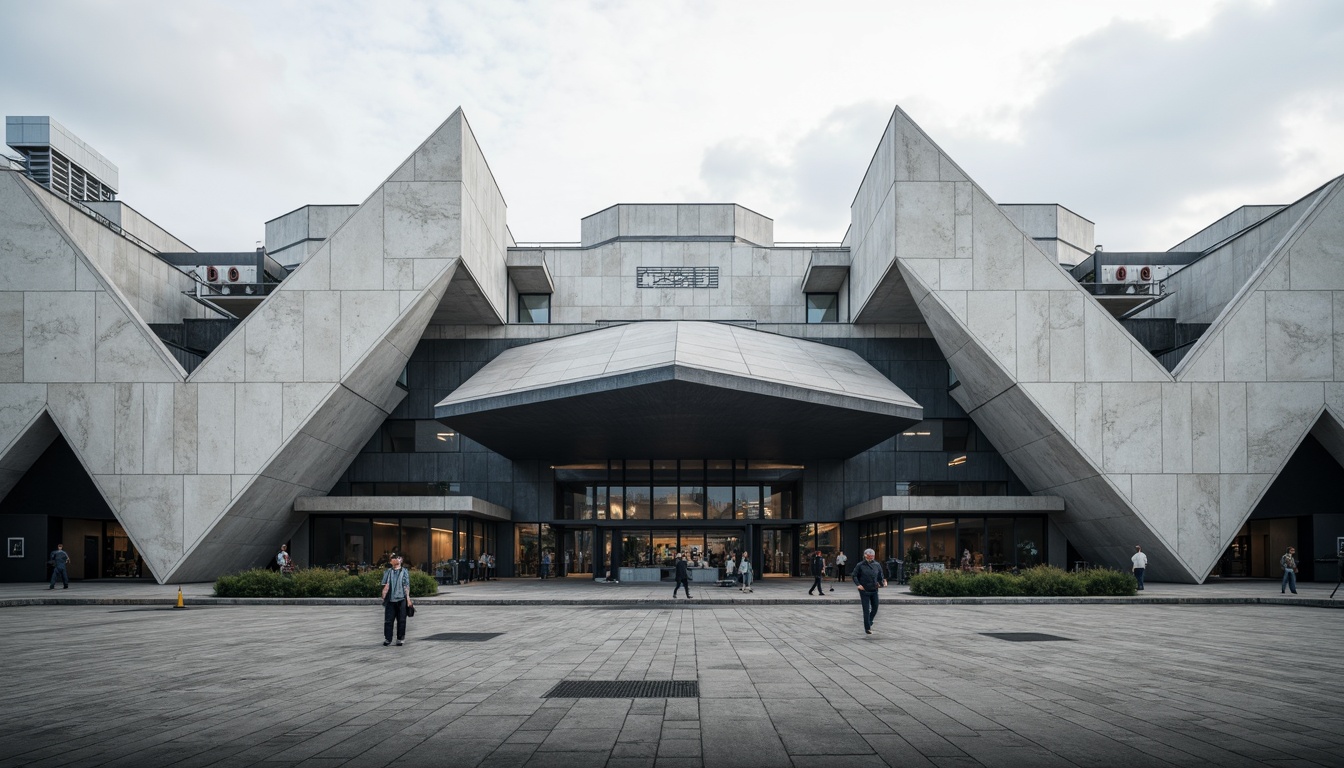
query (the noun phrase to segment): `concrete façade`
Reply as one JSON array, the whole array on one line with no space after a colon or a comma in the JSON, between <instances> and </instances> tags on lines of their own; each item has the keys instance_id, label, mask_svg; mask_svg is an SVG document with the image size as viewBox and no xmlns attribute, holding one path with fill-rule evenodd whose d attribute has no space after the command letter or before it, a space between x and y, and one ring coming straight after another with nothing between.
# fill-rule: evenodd
<instances>
[{"instance_id":1,"label":"concrete fa\u00e7ade","mask_svg":"<svg viewBox=\"0 0 1344 768\"><path fill-rule=\"evenodd\" d=\"M66 203L16 173L0 173L0 233L5 267L0 316L0 496L9 491L58 434L63 436L160 581L198 580L259 563L306 522L300 498L329 493L379 425L405 403L396 379L424 340L466 334L535 346L601 344L618 329L593 330L606 320L752 321L731 332L768 347L781 334L798 346L886 336L932 336L958 380L950 396L971 417L1072 545L1091 560L1123 567L1136 541L1151 553L1153 578L1200 582L1309 432L1338 460L1344 459L1344 352L1333 314L1344 309L1344 217L1336 180L1221 245L1249 252L1257 267L1178 367L1170 373L897 108L855 198L846 248L775 248L770 220L736 206L617 206L584 219L584 244L571 249L517 249L506 226L504 201L460 109L344 220L190 376L145 326L154 312L185 314L128 289L99 229ZM650 251L667 264L666 242L699 243L725 260L726 302L699 304L685 292L641 291L628 279ZM438 409L447 424L474 400L517 408L521 389L536 402L564 402L543 367L530 388L483 370L447 396ZM819 327L800 322L798 298L813 286L840 286L848 322ZM556 324L540 329L508 322L519 293L549 289L554 271ZM890 435L919 417L921 404L892 384L886 394ZM720 371L707 385L729 394L771 383L748 365L733 378ZM775 385L821 398L828 386L795 378ZM837 421L864 409L829 392ZM627 243L595 271L576 264ZM492 422L462 428L490 446ZM681 349L653 365L689 369ZM858 360L857 379L887 378Z\"/></svg>"}]
</instances>

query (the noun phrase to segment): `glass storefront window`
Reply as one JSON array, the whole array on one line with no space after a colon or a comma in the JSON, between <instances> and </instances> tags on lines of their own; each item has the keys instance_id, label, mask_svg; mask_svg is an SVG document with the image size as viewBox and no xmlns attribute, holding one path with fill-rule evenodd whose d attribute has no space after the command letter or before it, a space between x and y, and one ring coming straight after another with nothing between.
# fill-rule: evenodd
<instances>
[{"instance_id":1,"label":"glass storefront window","mask_svg":"<svg viewBox=\"0 0 1344 768\"><path fill-rule=\"evenodd\" d=\"M989 517L987 521L986 550L985 565L987 570L995 572L1006 571L1012 568L1014 564L1014 555L1012 546L1013 526L1013 519L1004 517Z\"/></svg>"},{"instance_id":2,"label":"glass storefront window","mask_svg":"<svg viewBox=\"0 0 1344 768\"><path fill-rule=\"evenodd\" d=\"M1015 522L1016 553L1018 566L1024 568L1035 566L1043 562L1045 544L1044 527L1044 520L1040 518L1017 518Z\"/></svg>"},{"instance_id":3,"label":"glass storefront window","mask_svg":"<svg viewBox=\"0 0 1344 768\"><path fill-rule=\"evenodd\" d=\"M652 565L652 532L648 530L636 529L625 529L623 533L621 552L622 556L621 567L647 567Z\"/></svg>"},{"instance_id":4,"label":"glass storefront window","mask_svg":"<svg viewBox=\"0 0 1344 768\"><path fill-rule=\"evenodd\" d=\"M705 490L703 486L681 486L679 494L680 519L698 520L705 518Z\"/></svg>"},{"instance_id":5,"label":"glass storefront window","mask_svg":"<svg viewBox=\"0 0 1344 768\"><path fill-rule=\"evenodd\" d=\"M352 568L368 568L371 562L372 533L369 518L347 518L343 520L342 537L343 561Z\"/></svg>"},{"instance_id":6,"label":"glass storefront window","mask_svg":"<svg viewBox=\"0 0 1344 768\"><path fill-rule=\"evenodd\" d=\"M615 520L619 520L624 519L624 499L623 488L620 486L611 486L609 490L608 511L608 519Z\"/></svg>"},{"instance_id":7,"label":"glass storefront window","mask_svg":"<svg viewBox=\"0 0 1344 768\"><path fill-rule=\"evenodd\" d=\"M430 542L428 524L428 520L424 518L404 518L400 520L401 530L401 552L404 556L404 564L408 567L430 573Z\"/></svg>"},{"instance_id":8,"label":"glass storefront window","mask_svg":"<svg viewBox=\"0 0 1344 768\"><path fill-rule=\"evenodd\" d=\"M707 489L707 513L709 519L733 519L733 487L718 487L712 486Z\"/></svg>"},{"instance_id":9,"label":"glass storefront window","mask_svg":"<svg viewBox=\"0 0 1344 768\"><path fill-rule=\"evenodd\" d=\"M658 486L653 489L652 505L653 519L664 520L674 520L678 518L678 501L679 489L674 486Z\"/></svg>"},{"instance_id":10,"label":"glass storefront window","mask_svg":"<svg viewBox=\"0 0 1344 768\"><path fill-rule=\"evenodd\" d=\"M918 423L908 428L897 435L897 451L941 451L943 447L943 422L939 420L927 420Z\"/></svg>"},{"instance_id":11,"label":"glass storefront window","mask_svg":"<svg viewBox=\"0 0 1344 768\"><path fill-rule=\"evenodd\" d=\"M761 519L761 486L736 486L734 493L734 503L735 511L733 516L737 519Z\"/></svg>"},{"instance_id":12,"label":"glass storefront window","mask_svg":"<svg viewBox=\"0 0 1344 768\"><path fill-rule=\"evenodd\" d=\"M439 518L430 520L431 555L436 568L447 568L446 561L455 559L454 520L450 518Z\"/></svg>"},{"instance_id":13,"label":"glass storefront window","mask_svg":"<svg viewBox=\"0 0 1344 768\"><path fill-rule=\"evenodd\" d=\"M706 532L706 546L709 553L710 564L714 567L723 566L728 558L733 556L741 547L742 530L711 530Z\"/></svg>"},{"instance_id":14,"label":"glass storefront window","mask_svg":"<svg viewBox=\"0 0 1344 768\"><path fill-rule=\"evenodd\" d=\"M943 564L945 568L950 569L957 567L960 552L956 548L955 531L955 520L950 518L931 518L929 524L929 561Z\"/></svg>"},{"instance_id":15,"label":"glass storefront window","mask_svg":"<svg viewBox=\"0 0 1344 768\"><path fill-rule=\"evenodd\" d=\"M828 564L832 562L835 556L840 550L840 524L836 522L816 524L815 547L826 556Z\"/></svg>"},{"instance_id":16,"label":"glass storefront window","mask_svg":"<svg viewBox=\"0 0 1344 768\"><path fill-rule=\"evenodd\" d=\"M344 564L341 549L341 522L340 518L324 517L316 517L312 519L313 541L311 561L312 565L320 567L328 567Z\"/></svg>"},{"instance_id":17,"label":"glass storefront window","mask_svg":"<svg viewBox=\"0 0 1344 768\"><path fill-rule=\"evenodd\" d=\"M653 563L665 567L670 567L674 565L676 555L679 550L678 533L674 530L671 531L654 531L652 540L653 552Z\"/></svg>"},{"instance_id":18,"label":"glass storefront window","mask_svg":"<svg viewBox=\"0 0 1344 768\"><path fill-rule=\"evenodd\" d=\"M652 508L651 489L646 486L627 486L625 490L625 519L634 520L647 520L652 518Z\"/></svg>"},{"instance_id":19,"label":"glass storefront window","mask_svg":"<svg viewBox=\"0 0 1344 768\"><path fill-rule=\"evenodd\" d=\"M795 530L790 527L780 527L776 528L764 528L762 532L762 562L758 564L761 576L788 576L793 574L793 554L795 550Z\"/></svg>"},{"instance_id":20,"label":"glass storefront window","mask_svg":"<svg viewBox=\"0 0 1344 768\"><path fill-rule=\"evenodd\" d=\"M958 543L957 554L959 567L976 571L984 571L985 563L985 527L983 518L959 518L957 523L958 537Z\"/></svg>"},{"instance_id":21,"label":"glass storefront window","mask_svg":"<svg viewBox=\"0 0 1344 768\"><path fill-rule=\"evenodd\" d=\"M706 532L701 530L684 530L679 533L680 551L684 552L693 568L697 562L701 562L706 556Z\"/></svg>"},{"instance_id":22,"label":"glass storefront window","mask_svg":"<svg viewBox=\"0 0 1344 768\"><path fill-rule=\"evenodd\" d=\"M539 529L538 524L515 524L515 575L522 577L534 577L539 575L540 552Z\"/></svg>"},{"instance_id":23,"label":"glass storefront window","mask_svg":"<svg viewBox=\"0 0 1344 768\"><path fill-rule=\"evenodd\" d=\"M907 563L907 569L913 569L917 563L928 561L928 527L926 518L906 517L902 519L902 557Z\"/></svg>"}]
</instances>

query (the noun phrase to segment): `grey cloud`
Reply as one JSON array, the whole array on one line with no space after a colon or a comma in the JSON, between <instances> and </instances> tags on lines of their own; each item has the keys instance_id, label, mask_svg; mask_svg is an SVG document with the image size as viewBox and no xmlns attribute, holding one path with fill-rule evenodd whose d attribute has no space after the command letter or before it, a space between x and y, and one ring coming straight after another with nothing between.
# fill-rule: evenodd
<instances>
[{"instance_id":1,"label":"grey cloud","mask_svg":"<svg viewBox=\"0 0 1344 768\"><path fill-rule=\"evenodd\" d=\"M954 130L935 138L995 198L1005 202L1059 202L1098 222L1098 238L1117 249L1165 248L1175 244L1159 219L1176 213L1183 203L1230 187L1269 188L1284 175L1281 117L1304 98L1344 98L1344 4L1320 1L1226 6L1207 26L1186 37L1171 40L1148 26L1118 22L1072 43L1057 57L1054 82L1022 116L1020 140L1010 145L979 138L971 130ZM1343 172L1344 168L1321 168L1318 183ZM1243 204L1291 201L1242 199ZM1191 232L1209 221L1192 222Z\"/></svg>"}]
</instances>

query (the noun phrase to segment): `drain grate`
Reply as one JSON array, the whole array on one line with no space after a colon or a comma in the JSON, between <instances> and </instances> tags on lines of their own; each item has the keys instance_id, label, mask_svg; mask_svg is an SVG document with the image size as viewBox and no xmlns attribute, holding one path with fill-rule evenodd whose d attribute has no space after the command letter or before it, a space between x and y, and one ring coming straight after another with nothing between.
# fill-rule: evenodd
<instances>
[{"instance_id":1,"label":"drain grate","mask_svg":"<svg viewBox=\"0 0 1344 768\"><path fill-rule=\"evenodd\" d=\"M441 633L429 636L423 639L431 641L462 642L481 642L490 640L503 634L504 633L480 633L458 632L456 633Z\"/></svg>"},{"instance_id":2,"label":"drain grate","mask_svg":"<svg viewBox=\"0 0 1344 768\"><path fill-rule=\"evenodd\" d=\"M561 681L545 694L543 698L698 698L699 692L698 681L671 681L646 680L642 681Z\"/></svg>"},{"instance_id":3,"label":"drain grate","mask_svg":"<svg viewBox=\"0 0 1344 768\"><path fill-rule=\"evenodd\" d=\"M985 636L1012 642L1038 642L1061 641L1072 641L1072 639L1043 633L1025 632L990 632L986 633L979 633Z\"/></svg>"}]
</instances>

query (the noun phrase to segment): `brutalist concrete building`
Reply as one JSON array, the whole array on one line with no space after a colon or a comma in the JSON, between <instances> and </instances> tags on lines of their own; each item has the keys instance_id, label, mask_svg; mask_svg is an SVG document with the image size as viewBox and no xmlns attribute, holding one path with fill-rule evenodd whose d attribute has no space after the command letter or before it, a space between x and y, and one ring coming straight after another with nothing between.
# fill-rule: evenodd
<instances>
[{"instance_id":1,"label":"brutalist concrete building","mask_svg":"<svg viewBox=\"0 0 1344 768\"><path fill-rule=\"evenodd\" d=\"M772 219L736 204L618 204L582 219L580 243L519 243L509 230L504 195L459 109L358 205L304 207L267 222L263 249L201 254L116 198L117 168L50 118L10 117L0 180L0 525L9 548L0 579L44 580L48 550L64 542L75 578L136 577L189 582L264 563L287 541L300 564L357 570L377 566L393 550L444 578L491 553L502 575L658 580L676 550L690 551L711 573L729 552L748 550L764 577L801 574L807 553L876 549L881 558L926 568L1005 570L1042 563L1126 566L1136 543L1150 554L1150 579L1180 581L1277 575L1278 554L1294 544L1324 579L1344 528L1337 501L1344 483L1344 216L1338 177L1290 204L1244 206L1163 253L1115 253L1095 246L1092 223L1062 205L999 205L898 108L879 139L841 240L830 244L775 243Z\"/></svg>"}]
</instances>

